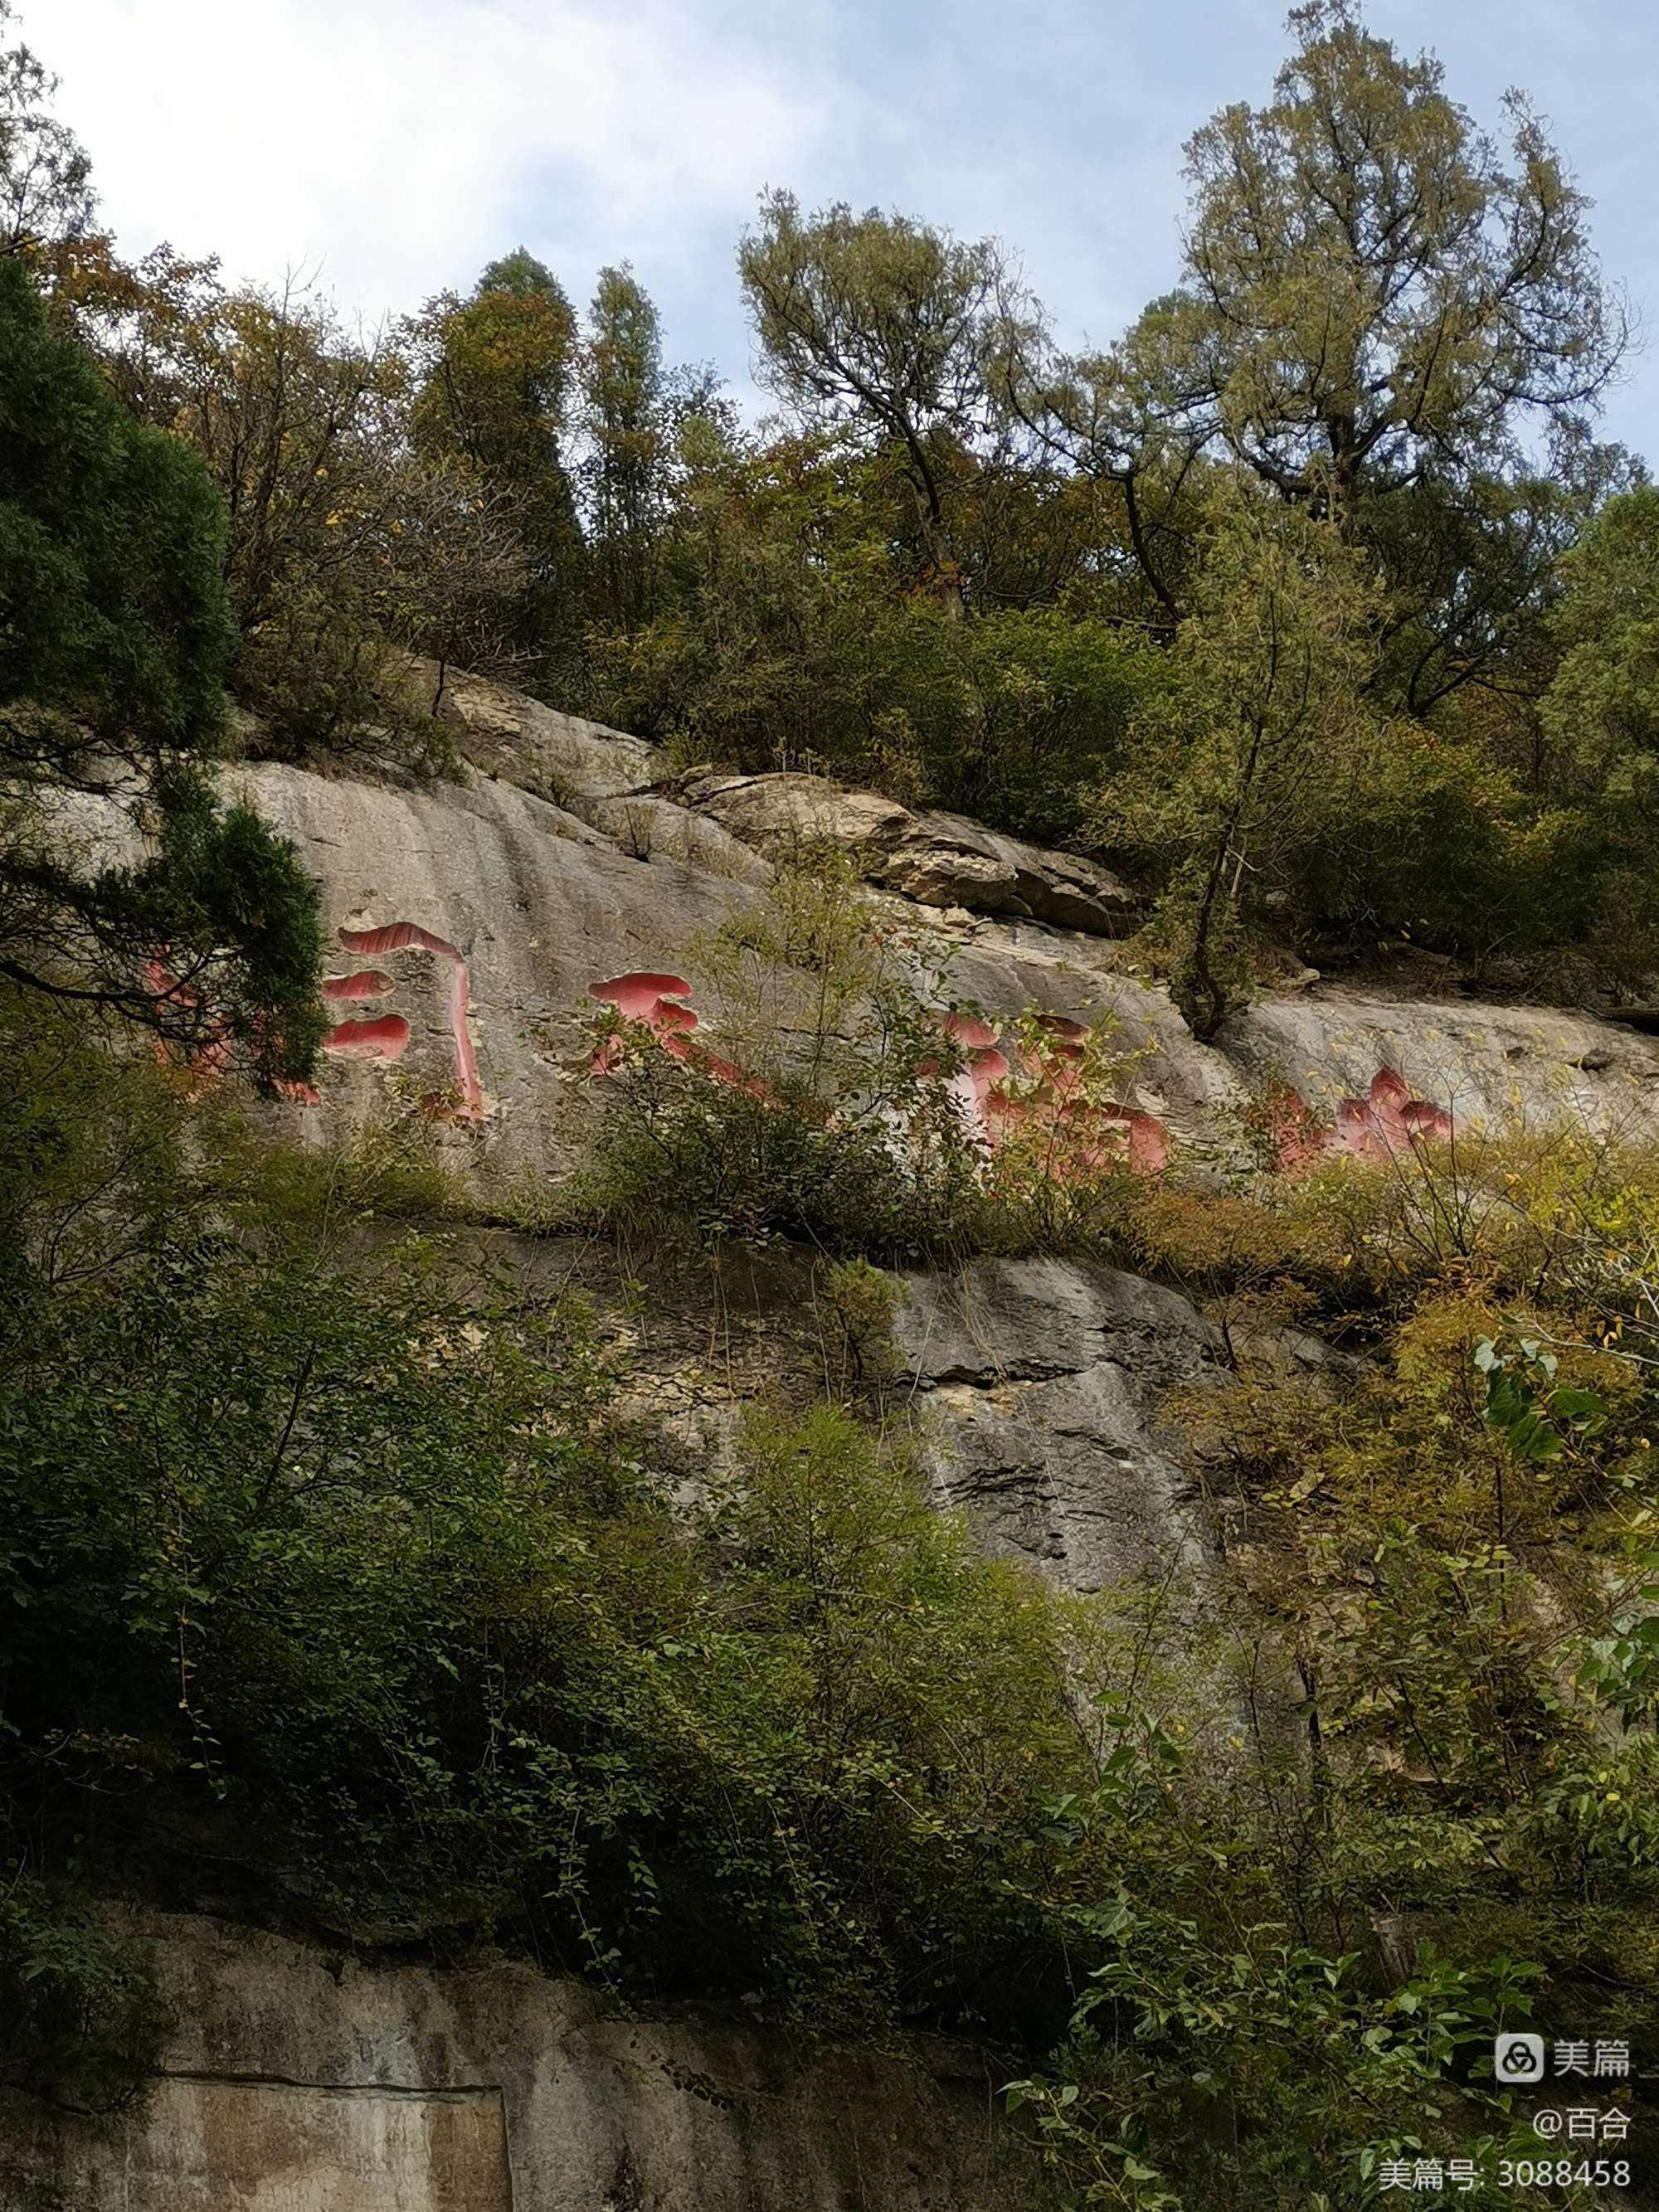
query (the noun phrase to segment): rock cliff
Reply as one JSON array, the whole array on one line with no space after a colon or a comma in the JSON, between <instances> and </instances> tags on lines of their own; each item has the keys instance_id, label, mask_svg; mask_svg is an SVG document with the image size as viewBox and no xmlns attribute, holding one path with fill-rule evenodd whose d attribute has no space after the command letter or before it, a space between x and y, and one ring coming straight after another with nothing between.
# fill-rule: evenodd
<instances>
[{"instance_id":1,"label":"rock cliff","mask_svg":"<svg viewBox=\"0 0 1659 2212\"><path fill-rule=\"evenodd\" d=\"M950 816L912 816L886 800L803 777L676 777L653 748L470 678L455 678L447 702L471 769L465 782L416 788L338 779L276 764L242 769L235 779L311 860L323 882L330 933L410 924L453 946L469 973L469 1027L484 1097L482 1116L452 1136L453 1157L479 1189L557 1170L568 1158L565 1074L594 981L635 969L675 971L694 939L757 894L779 847L805 831L842 842L866 876L897 948L997 1019L1041 1010L1083 1022L1110 1015L1134 1064L1135 1104L1189 1137L1277 1082L1289 1083L1325 1121L1391 1068L1413 1094L1468 1123L1574 1121L1601 1131L1659 1122L1659 1045L1633 1030L1547 1007L1384 996L1318 982L1243 1009L1210 1046L1194 1041L1162 991L1126 970L1119 937L1134 916L1131 896L1091 863L1003 839ZM404 954L392 966L386 1008L412 1025L398 1061L331 1058L319 1080L323 1127L371 1112L390 1084L446 1085L454 1079L447 977L435 963ZM359 964L342 948L340 975Z\"/></svg>"},{"instance_id":2,"label":"rock cliff","mask_svg":"<svg viewBox=\"0 0 1659 2212\"><path fill-rule=\"evenodd\" d=\"M321 878L343 1028L310 1100L267 1109L290 1133L320 1134L373 1117L404 1085L461 1099L440 1141L481 1203L567 1166L583 1020L596 980L682 968L693 939L761 894L779 854L803 834L834 838L852 854L903 955L1001 1020L1036 1010L1079 1023L1112 1014L1133 1058L1132 1109L1194 1142L1277 1083L1300 1095L1309 1130L1361 1146L1421 1114L1453 1127L1567 1121L1601 1131L1659 1127L1659 1046L1632 1030L1551 1008L1380 996L1316 981L1248 1007L1206 1046L1123 961L1133 896L1091 863L807 778L679 774L651 746L463 678L447 694L467 779L420 789L264 764L233 773ZM147 1925L180 2023L152 2117L100 2128L15 2102L0 2149L0 2212L969 2212L1020 2202L991 2128L994 2063L965 2047L915 2044L877 2057L791 2044L755 2022L682 2013L645 2020L609 2016L590 1992L504 1963L464 1970L353 1965L278 1937L181 1918ZM892 1410L913 1424L933 1494L969 1511L989 1543L1083 1590L1148 1572L1200 1602L1210 1538L1164 1401L1218 1370L1215 1331L1176 1291L1108 1269L1049 1261L994 1261L902 1279ZM514 1265L585 1281L613 1334L629 1343L643 1402L681 1464L719 1450L739 1406L763 1390L808 1389L827 1355L811 1257L780 1251L632 1286L599 1255L554 1243L510 1246Z\"/></svg>"},{"instance_id":3,"label":"rock cliff","mask_svg":"<svg viewBox=\"0 0 1659 2212\"><path fill-rule=\"evenodd\" d=\"M85 2121L0 2095L0 2204L9 2212L1018 2212L1024 2183L995 2127L997 2075L985 2055L939 2039L911 2039L882 2052L851 2052L750 2019L684 2008L655 2016L622 2016L585 1987L507 1962L453 1969L363 1966L277 1936L192 1918L156 1916L138 1923L179 2022L151 2108L125 2119Z\"/></svg>"}]
</instances>

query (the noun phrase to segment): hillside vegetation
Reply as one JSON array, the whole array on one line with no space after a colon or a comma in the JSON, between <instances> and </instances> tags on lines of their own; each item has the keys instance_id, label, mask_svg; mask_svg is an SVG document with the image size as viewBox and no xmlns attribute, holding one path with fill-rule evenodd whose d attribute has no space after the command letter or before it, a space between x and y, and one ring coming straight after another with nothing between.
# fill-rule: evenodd
<instances>
[{"instance_id":1,"label":"hillside vegetation","mask_svg":"<svg viewBox=\"0 0 1659 2212\"><path fill-rule=\"evenodd\" d=\"M103 2112L143 2098L167 2024L143 1962L108 1932L112 1889L224 1905L366 1948L506 1946L593 1979L622 2002L693 1993L878 2039L924 2023L984 2038L1055 2206L1359 2206L1417 2160L1465 2159L1471 2203L1600 2201L1595 2180L1498 2185L1502 2155L1536 2158L1516 2095L1492 2078L1498 2028L1659 2035L1659 1158L1651 1142L1413 1123L1408 1139L1290 1162L1267 1101L1203 1158L1104 1141L1127 1123L1119 1039L1033 1017L994 1148L963 1110L975 1010L928 1003L844 862L806 847L694 951L730 1060L614 1008L592 1017L580 1164L495 1212L490 1231L610 1245L708 1272L737 1243L797 1265L821 1360L755 1407L725 1456L669 1452L641 1408L627 1346L576 1293L533 1293L510 1240L483 1232L415 1112L306 1151L273 1139L254 1096L305 1094L324 1022L318 889L295 849L218 792L215 768L249 744L366 778L460 773L441 709L451 668L585 708L671 748L673 758L815 769L1089 852L1150 895L1140 948L1199 1037L1289 957L1427 949L1492 988L1545 988L1601 1009L1650 996L1659 958L1659 499L1637 457L1597 441L1598 401L1629 336L1589 244L1588 209L1540 125L1512 101L1501 146L1407 58L1330 0L1291 18L1291 52L1266 105L1224 109L1188 142L1191 197L1171 287L1115 345L1073 357L993 241L769 193L738 251L738 276L778 411L746 422L706 372L665 366L657 318L628 268L600 271L589 309L522 247L373 337L325 301L240 289L168 246L134 265L98 227L86 155L51 107L51 80L26 48L0 54L0 1974L9 2032L0 2076ZM921 1481L892 1331L902 1269L988 1255L1110 1266L1178 1288L1214 1322L1222 1373L1170 1407L1220 1533L1205 1628L1176 1628L1165 1585L1062 1594L933 1508ZM86 825L112 806L149 857L95 857ZM1334 1349L1317 1365L1285 1357L1297 1332Z\"/></svg>"},{"instance_id":2,"label":"hillside vegetation","mask_svg":"<svg viewBox=\"0 0 1659 2212\"><path fill-rule=\"evenodd\" d=\"M1655 951L1650 600L1659 516L1641 459L1595 436L1598 404L1631 343L1625 307L1593 256L1588 205L1534 111L1517 94L1492 137L1454 100L1431 55L1411 59L1366 29L1346 0L1316 0L1291 17L1291 51L1265 106L1228 107L1188 143L1188 208L1168 292L1103 350L1069 356L1002 244L958 240L913 216L764 198L737 265L775 415L746 422L708 369L669 368L656 310L630 268L601 270L587 311L522 246L391 326L356 331L318 294L228 288L213 260L162 248L130 265L98 227L87 157L51 110L41 66L15 48L5 78L6 244L54 325L94 362L126 420L191 449L224 501L198 537L228 602L192 618L189 666L228 679L276 750L445 761L432 701L388 678L392 645L491 675L717 763L811 766L1099 853L1159 895L1151 945L1204 1033L1278 945L1336 962L1406 943L1448 954L1486 982L1643 998ZM11 435L27 419L26 304L14 269L6 294ZM46 486L22 451L26 514ZM82 633L88 699L102 647ZM13 697L47 672L7 666Z\"/></svg>"}]
</instances>

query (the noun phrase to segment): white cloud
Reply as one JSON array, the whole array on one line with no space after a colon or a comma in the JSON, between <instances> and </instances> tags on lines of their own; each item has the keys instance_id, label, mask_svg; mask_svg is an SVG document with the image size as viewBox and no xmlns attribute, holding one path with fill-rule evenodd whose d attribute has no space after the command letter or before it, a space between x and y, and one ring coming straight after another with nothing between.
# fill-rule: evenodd
<instances>
[{"instance_id":1,"label":"white cloud","mask_svg":"<svg viewBox=\"0 0 1659 2212\"><path fill-rule=\"evenodd\" d=\"M758 176L785 173L825 127L824 102L778 54L702 34L694 12L669 0L23 0L23 32L64 81L60 108L91 149L106 216L130 252L167 236L183 251L218 251L232 275L270 279L294 264L318 267L343 302L374 313L411 306L441 285L469 282L486 258L523 239L580 287L604 258L665 256L712 227L732 237L751 205Z\"/></svg>"},{"instance_id":2,"label":"white cloud","mask_svg":"<svg viewBox=\"0 0 1659 2212\"><path fill-rule=\"evenodd\" d=\"M1067 336L1109 339L1176 275L1182 138L1223 101L1266 96L1285 40L1276 0L16 0L26 35L64 80L61 111L89 146L107 217L131 252L167 236L184 252L219 252L233 276L277 279L290 264L318 268L344 306L377 314L471 282L487 258L521 241L548 262L580 305L599 264L629 258L659 302L672 355L714 359L743 392L749 344L732 255L763 184L792 185L810 206L833 198L897 206L970 235L994 230L1023 256ZM1600 201L1594 228L1610 271L1650 300L1659 281L1659 225L1644 182L1658 77L1648 0L1368 0L1372 21L1411 51L1426 39L1442 48L1450 90L1489 124L1510 74L1529 79L1553 113L1565 151ZM1659 371L1641 363L1608 410L1614 432L1646 443Z\"/></svg>"}]
</instances>

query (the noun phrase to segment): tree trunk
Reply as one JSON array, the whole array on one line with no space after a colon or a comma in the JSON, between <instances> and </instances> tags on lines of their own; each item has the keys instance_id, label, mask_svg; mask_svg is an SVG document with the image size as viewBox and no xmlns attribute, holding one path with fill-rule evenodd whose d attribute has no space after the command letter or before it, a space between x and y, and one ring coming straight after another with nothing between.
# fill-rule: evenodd
<instances>
[{"instance_id":1,"label":"tree trunk","mask_svg":"<svg viewBox=\"0 0 1659 2212\"><path fill-rule=\"evenodd\" d=\"M1215 974L1212 948L1218 925L1231 907L1236 908L1244 855L1237 841L1252 788L1264 737L1259 723L1254 729L1233 804L1218 833L1194 926L1193 941L1185 963L1186 984L1176 1002L1194 1036L1206 1043L1212 1039L1231 1009L1231 995L1223 980ZM1230 890L1226 883L1229 861L1233 863L1233 882Z\"/></svg>"},{"instance_id":2,"label":"tree trunk","mask_svg":"<svg viewBox=\"0 0 1659 2212\"><path fill-rule=\"evenodd\" d=\"M1326 425L1331 452L1331 481L1329 517L1344 543L1352 543L1354 495L1358 470L1356 422L1351 414L1333 417Z\"/></svg>"}]
</instances>

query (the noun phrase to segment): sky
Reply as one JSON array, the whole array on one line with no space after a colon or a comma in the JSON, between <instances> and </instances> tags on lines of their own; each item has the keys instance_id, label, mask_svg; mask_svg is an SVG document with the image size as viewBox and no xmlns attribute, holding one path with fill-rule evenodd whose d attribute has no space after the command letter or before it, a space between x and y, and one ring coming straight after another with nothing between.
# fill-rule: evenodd
<instances>
[{"instance_id":1,"label":"sky","mask_svg":"<svg viewBox=\"0 0 1659 2212\"><path fill-rule=\"evenodd\" d=\"M188 253L217 252L230 276L271 282L300 267L369 321L471 283L486 261L522 242L584 303L600 266L629 259L661 309L670 358L711 362L747 397L752 353L732 264L736 244L763 186L788 186L810 207L836 199L897 208L971 237L994 233L1013 250L1068 341L1110 341L1176 274L1183 139L1220 105L1265 100L1286 44L1281 0L14 0L24 37L63 81L58 109L91 150L106 221L131 254L165 239ZM1431 45L1446 65L1448 91L1490 127L1511 83L1531 93L1595 210L1592 228L1603 263L1654 333L1608 400L1607 432L1659 458L1659 196L1653 188L1655 118L1659 116L1659 10L1651 0L1370 0L1370 25L1410 52Z\"/></svg>"}]
</instances>

